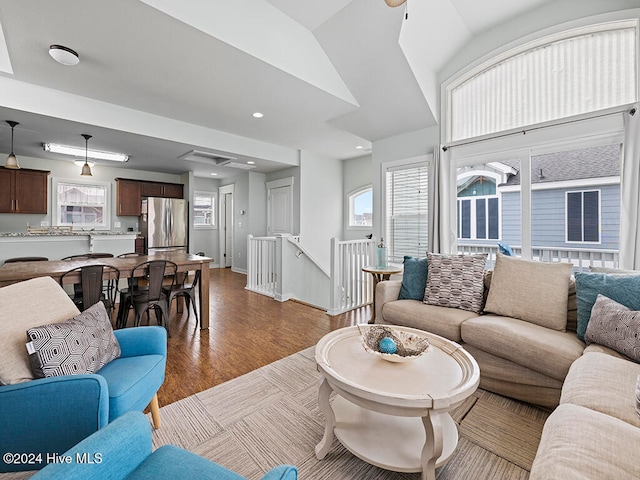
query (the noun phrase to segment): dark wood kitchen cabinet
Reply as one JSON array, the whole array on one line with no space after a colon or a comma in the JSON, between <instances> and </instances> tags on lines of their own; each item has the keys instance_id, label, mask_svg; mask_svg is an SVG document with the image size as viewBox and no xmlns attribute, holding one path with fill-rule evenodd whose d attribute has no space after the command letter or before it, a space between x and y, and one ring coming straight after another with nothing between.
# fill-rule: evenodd
<instances>
[{"instance_id":1,"label":"dark wood kitchen cabinet","mask_svg":"<svg viewBox=\"0 0 640 480\"><path fill-rule=\"evenodd\" d=\"M116 178L117 186L117 211L119 216L139 216L141 213L141 201L142 197L150 197L183 198L183 185L170 183L145 181L120 178Z\"/></svg>"},{"instance_id":2,"label":"dark wood kitchen cabinet","mask_svg":"<svg viewBox=\"0 0 640 480\"><path fill-rule=\"evenodd\" d=\"M183 198L183 185L181 184L164 183L156 182L142 182L142 196L154 197L177 198Z\"/></svg>"},{"instance_id":3,"label":"dark wood kitchen cabinet","mask_svg":"<svg viewBox=\"0 0 640 480\"><path fill-rule=\"evenodd\" d=\"M47 214L48 180L49 171L45 171L28 169L17 169L17 170L0 167L0 213L41 214Z\"/></svg>"}]
</instances>

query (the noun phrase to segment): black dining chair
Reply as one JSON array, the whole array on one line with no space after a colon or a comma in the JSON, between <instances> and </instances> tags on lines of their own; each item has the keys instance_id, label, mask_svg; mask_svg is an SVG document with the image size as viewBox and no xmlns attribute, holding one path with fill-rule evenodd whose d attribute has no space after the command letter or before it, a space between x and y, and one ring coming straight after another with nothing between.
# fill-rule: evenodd
<instances>
[{"instance_id":1,"label":"black dining chair","mask_svg":"<svg viewBox=\"0 0 640 480\"><path fill-rule=\"evenodd\" d=\"M168 298L164 288L172 289L175 284L175 278L177 271L177 266L174 262L163 260L152 260L141 263L134 268L129 279L129 293L124 299L124 304L119 305L123 312L119 318L126 324L129 309L133 308L135 316L134 326L139 326L143 315L153 309L156 315L158 325L164 325L170 337L169 307ZM135 279L145 278L147 285L141 287Z\"/></svg>"},{"instance_id":2,"label":"black dining chair","mask_svg":"<svg viewBox=\"0 0 640 480\"><path fill-rule=\"evenodd\" d=\"M46 261L50 260L46 257L36 256L27 256L23 257L17 257L9 258L4 261L5 264L8 263L29 262L34 261Z\"/></svg>"},{"instance_id":3,"label":"black dining chair","mask_svg":"<svg viewBox=\"0 0 640 480\"><path fill-rule=\"evenodd\" d=\"M119 308L116 320L116 328L125 328L128 318L128 314L131 307L130 302L130 287L119 288ZM134 258L144 256L144 253L132 252L129 252L117 255L117 258ZM135 289L143 287L139 283L140 279L131 277L128 281L128 285L133 284Z\"/></svg>"},{"instance_id":4,"label":"black dining chair","mask_svg":"<svg viewBox=\"0 0 640 480\"><path fill-rule=\"evenodd\" d=\"M188 272L181 278L181 282L176 284L170 289L165 286L165 293L168 297L168 303L170 308L173 299L181 297L184 298L186 309L188 314L190 306L193 310L196 320L196 326L200 323L198 315L198 307L196 303L196 289L202 272L198 269L195 273L194 278L192 282L188 282ZM205 256L204 252L199 252L195 255Z\"/></svg>"},{"instance_id":5,"label":"black dining chair","mask_svg":"<svg viewBox=\"0 0 640 480\"><path fill-rule=\"evenodd\" d=\"M118 282L120 277L120 272L117 268L107 265L98 264L78 267L65 272L60 279L60 284L63 288L70 283L73 283L73 293L69 295L79 309L83 311L102 300L110 319L114 308ZM68 281L74 276L73 282Z\"/></svg>"},{"instance_id":6,"label":"black dining chair","mask_svg":"<svg viewBox=\"0 0 640 480\"><path fill-rule=\"evenodd\" d=\"M65 261L70 260L83 260L88 259L107 258L111 258L115 256L110 253L90 253L73 255L62 258L61 260Z\"/></svg>"}]
</instances>

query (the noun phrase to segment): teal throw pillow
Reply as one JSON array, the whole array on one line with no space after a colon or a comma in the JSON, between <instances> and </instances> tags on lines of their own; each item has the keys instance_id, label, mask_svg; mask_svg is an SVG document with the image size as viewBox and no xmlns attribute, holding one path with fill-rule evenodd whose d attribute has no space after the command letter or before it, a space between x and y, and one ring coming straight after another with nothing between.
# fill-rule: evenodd
<instances>
[{"instance_id":1,"label":"teal throw pillow","mask_svg":"<svg viewBox=\"0 0 640 480\"><path fill-rule=\"evenodd\" d=\"M507 244L500 242L498 244L499 252L504 255L509 256L514 256L514 253L511 247Z\"/></svg>"},{"instance_id":2,"label":"teal throw pillow","mask_svg":"<svg viewBox=\"0 0 640 480\"><path fill-rule=\"evenodd\" d=\"M403 269L403 276L402 283L398 299L412 299L422 301L424 297L427 279L428 267L426 258L417 259L410 256L404 256Z\"/></svg>"},{"instance_id":3,"label":"teal throw pillow","mask_svg":"<svg viewBox=\"0 0 640 480\"><path fill-rule=\"evenodd\" d=\"M601 273L575 273L576 285L577 313L577 336L583 341L585 335L593 307L599 293L630 309L636 311L640 310L640 275L616 275Z\"/></svg>"}]
</instances>

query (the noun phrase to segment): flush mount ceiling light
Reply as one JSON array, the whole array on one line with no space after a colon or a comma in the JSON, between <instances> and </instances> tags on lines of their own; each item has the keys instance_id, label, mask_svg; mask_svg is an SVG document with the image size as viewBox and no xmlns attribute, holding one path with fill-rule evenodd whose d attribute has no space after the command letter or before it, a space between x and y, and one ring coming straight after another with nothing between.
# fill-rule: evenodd
<instances>
[{"instance_id":1,"label":"flush mount ceiling light","mask_svg":"<svg viewBox=\"0 0 640 480\"><path fill-rule=\"evenodd\" d=\"M67 47L60 45L51 45L49 49L49 53L51 57L59 63L66 66L73 66L79 63L79 57L77 53L73 50Z\"/></svg>"},{"instance_id":2,"label":"flush mount ceiling light","mask_svg":"<svg viewBox=\"0 0 640 480\"><path fill-rule=\"evenodd\" d=\"M80 147L70 146L51 143L43 143L43 149L48 152L81 157L88 155L89 158L100 160L105 160L121 162L127 162L129 158L128 155L112 152L93 150L86 151Z\"/></svg>"},{"instance_id":3,"label":"flush mount ceiling light","mask_svg":"<svg viewBox=\"0 0 640 480\"><path fill-rule=\"evenodd\" d=\"M83 166L82 167L81 176L92 176L91 168L89 164L88 163L88 140L93 136L86 134L81 135L84 137L85 141L85 162Z\"/></svg>"},{"instance_id":4,"label":"flush mount ceiling light","mask_svg":"<svg viewBox=\"0 0 640 480\"><path fill-rule=\"evenodd\" d=\"M260 112L255 112L251 115L255 118L263 118L264 116L264 114Z\"/></svg>"},{"instance_id":5,"label":"flush mount ceiling light","mask_svg":"<svg viewBox=\"0 0 640 480\"><path fill-rule=\"evenodd\" d=\"M11 152L7 158L5 165L6 168L13 169L19 169L20 167L17 159L13 151L14 145L14 127L20 124L17 122L11 121L7 121L11 128Z\"/></svg>"}]
</instances>

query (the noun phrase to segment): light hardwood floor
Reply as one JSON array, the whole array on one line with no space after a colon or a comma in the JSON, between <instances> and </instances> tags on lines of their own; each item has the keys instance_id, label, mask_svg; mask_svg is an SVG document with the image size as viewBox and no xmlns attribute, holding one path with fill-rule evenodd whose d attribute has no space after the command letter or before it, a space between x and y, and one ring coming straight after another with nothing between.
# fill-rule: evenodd
<instances>
[{"instance_id":1,"label":"light hardwood floor","mask_svg":"<svg viewBox=\"0 0 640 480\"><path fill-rule=\"evenodd\" d=\"M337 316L329 316L323 311L295 301L279 302L265 296L245 290L246 276L227 269L211 269L210 294L210 329L201 331L192 312L176 313L176 301L171 308L171 329L172 337L168 339L168 355L165 381L159 392L160 406L166 405L219 384L316 344L319 339L331 330L368 321L373 312L369 305ZM156 319L152 314L152 325Z\"/></svg>"}]
</instances>

